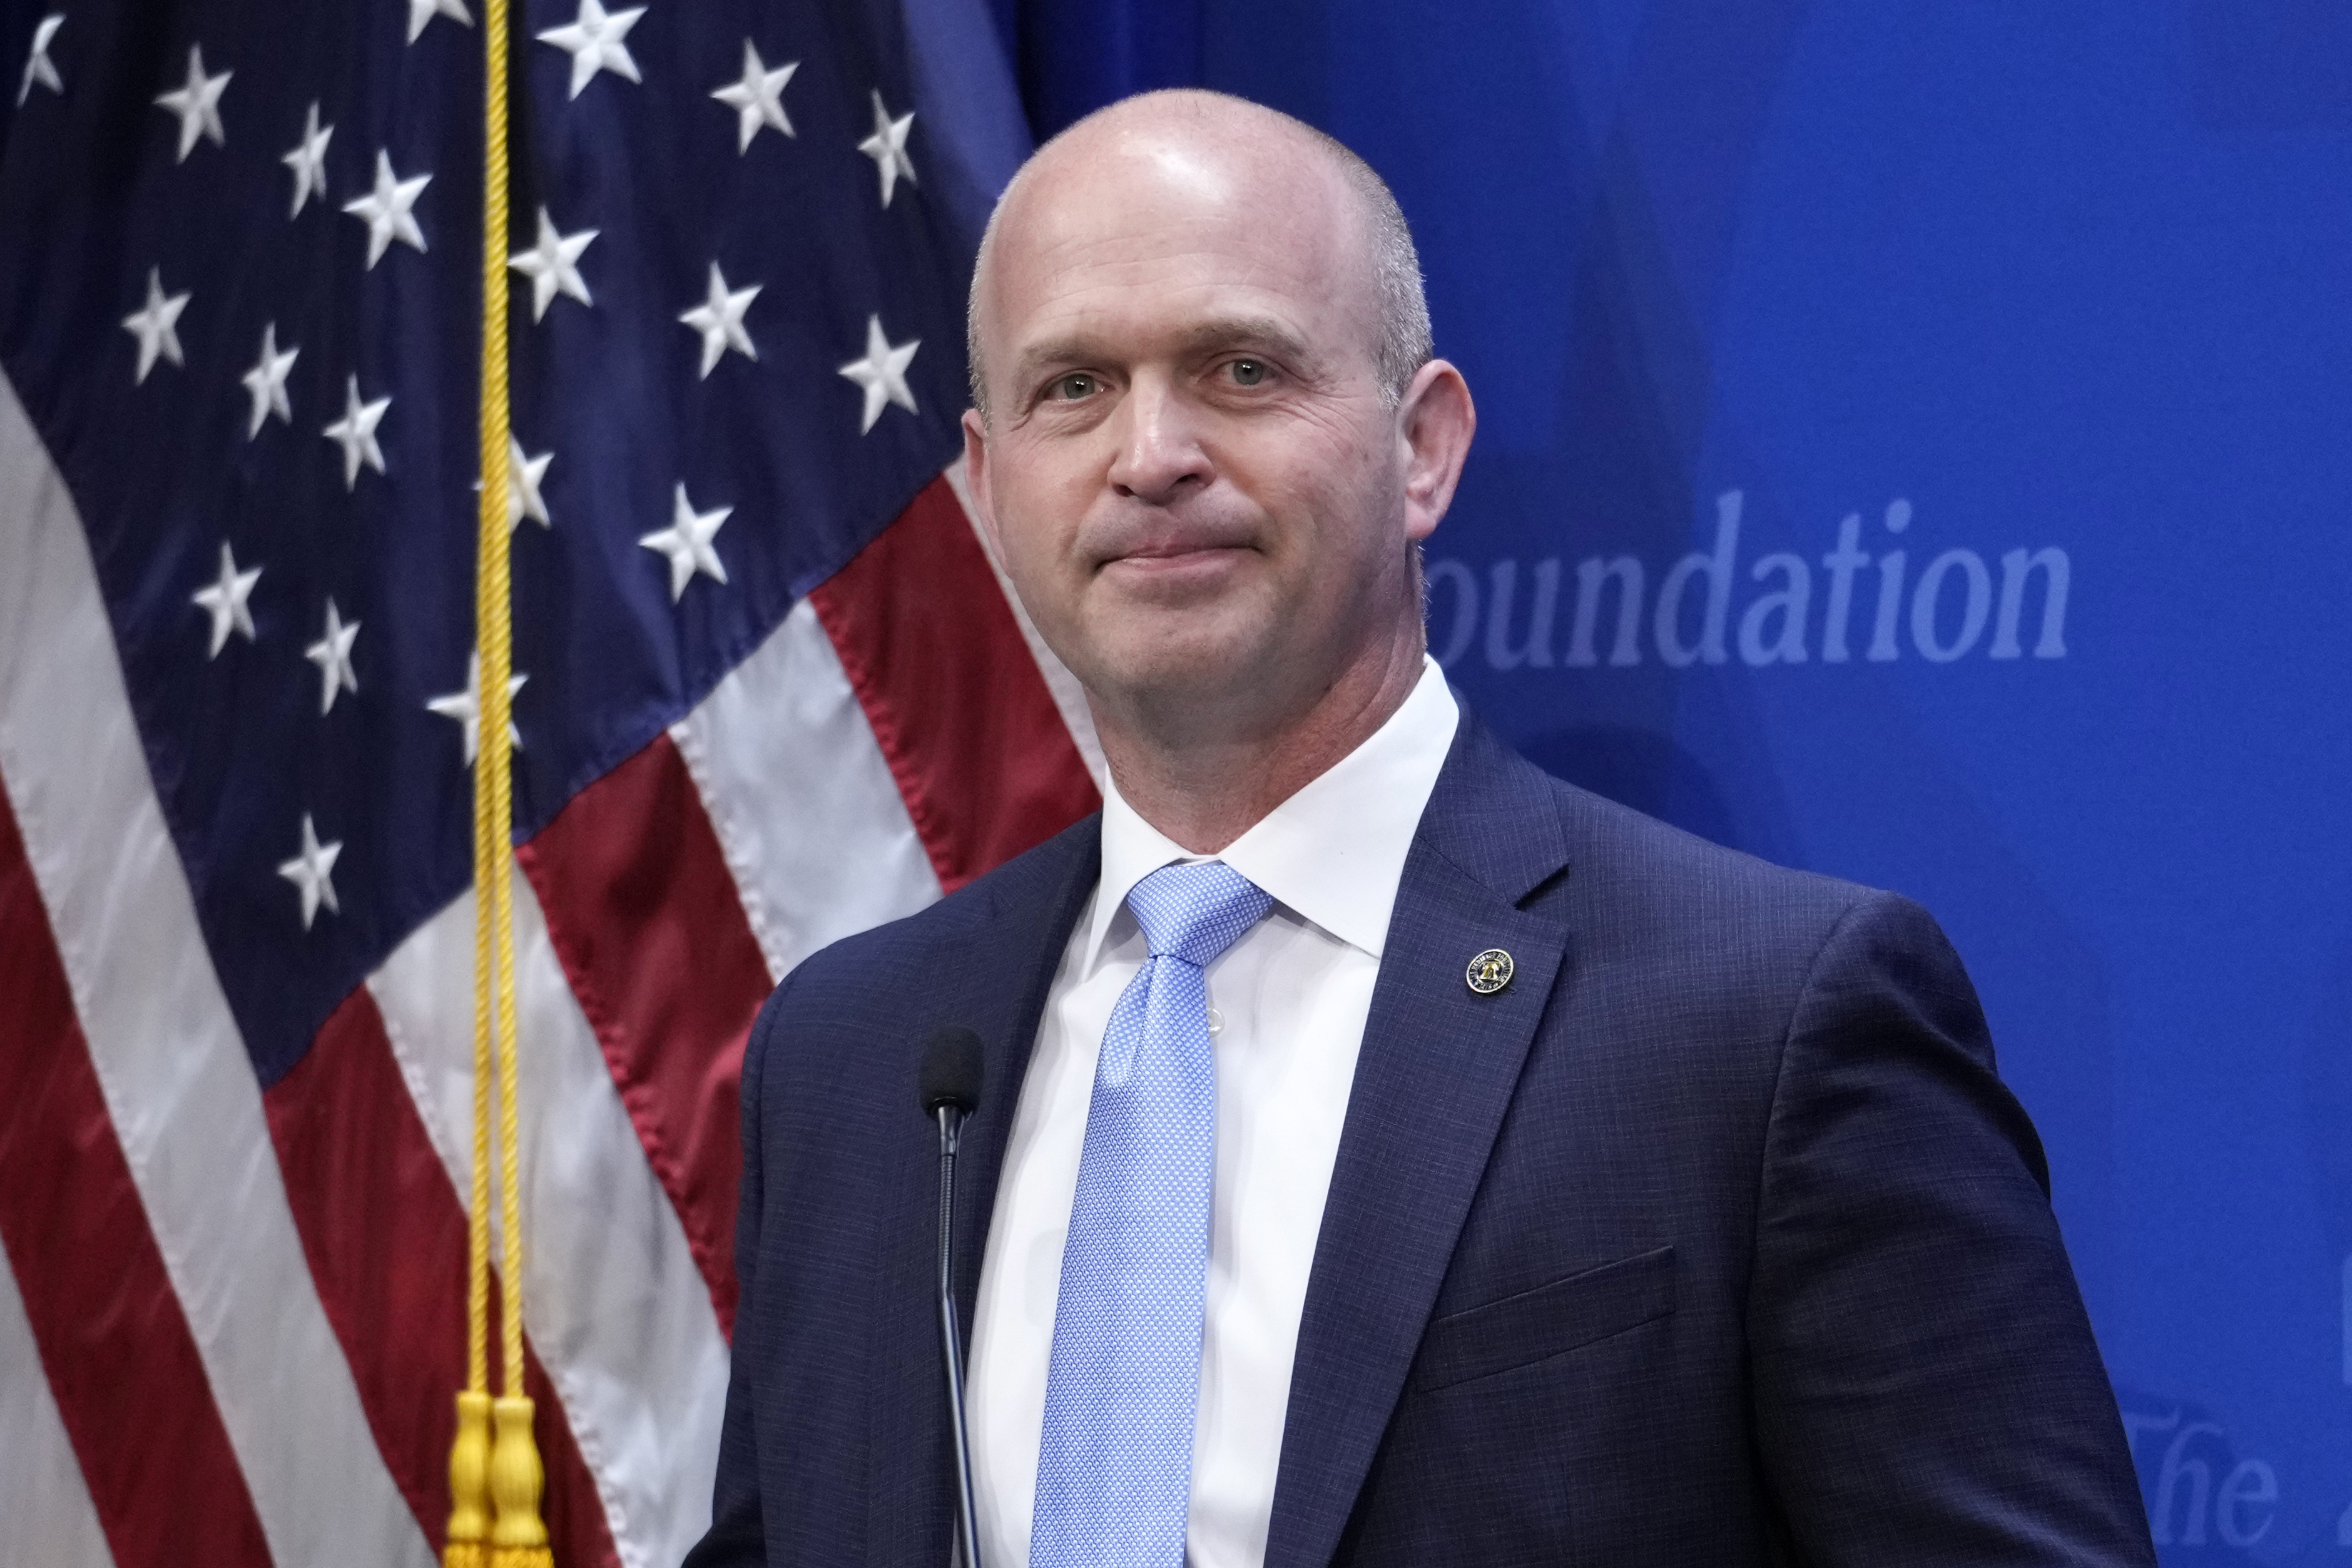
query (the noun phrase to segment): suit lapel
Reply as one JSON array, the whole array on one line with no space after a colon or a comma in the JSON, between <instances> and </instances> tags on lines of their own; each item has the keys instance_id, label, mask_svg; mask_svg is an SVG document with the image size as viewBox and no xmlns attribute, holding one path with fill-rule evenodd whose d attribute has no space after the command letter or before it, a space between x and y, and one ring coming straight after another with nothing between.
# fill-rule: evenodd
<instances>
[{"instance_id":1,"label":"suit lapel","mask_svg":"<svg viewBox=\"0 0 2352 1568\"><path fill-rule=\"evenodd\" d=\"M1322 1568L1336 1547L1398 1397L1562 961L1567 934L1557 921L1525 913L1517 904L1567 865L1566 840L1549 781L1505 748L1466 712L1408 858L1362 1044L1302 1315L1265 1561L1267 1568ZM1516 970L1508 986L1492 996L1474 994L1465 977L1472 955L1492 946L1511 953Z\"/></svg>"},{"instance_id":2,"label":"suit lapel","mask_svg":"<svg viewBox=\"0 0 2352 1568\"><path fill-rule=\"evenodd\" d=\"M964 1129L956 1180L956 1288L967 1350L993 1197L1018 1098L1046 995L1072 928L1099 875L1098 820L1091 817L975 891L992 902L969 918L972 934L942 949L934 973L924 977L926 1021L906 1043L905 1127L887 1165L893 1184L877 1247L882 1262L871 1353L873 1390L869 1509L870 1562L945 1564L952 1538L950 1449L935 1309L938 1170L936 1129L916 1109L914 1061L934 1028L961 1024L980 1034L984 1048L982 1101Z\"/></svg>"}]
</instances>

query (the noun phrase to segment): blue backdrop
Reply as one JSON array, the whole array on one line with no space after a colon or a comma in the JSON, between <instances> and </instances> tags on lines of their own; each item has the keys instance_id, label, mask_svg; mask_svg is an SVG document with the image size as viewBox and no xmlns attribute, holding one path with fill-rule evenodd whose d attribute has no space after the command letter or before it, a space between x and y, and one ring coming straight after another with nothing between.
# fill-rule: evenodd
<instances>
[{"instance_id":1,"label":"blue backdrop","mask_svg":"<svg viewBox=\"0 0 2352 1568\"><path fill-rule=\"evenodd\" d=\"M1528 3L997 0L1039 132L1136 87L1201 81L1285 108L1348 141L1392 182L1421 240L1441 350L1466 372L1482 421L1457 507L1432 545L1432 642L1478 710L1547 768L1732 846L1917 896L1940 916L1972 967L2014 1084L2050 1145L2058 1206L2132 1438L2153 1529L2167 1563L2352 1562L2352 852L2346 837L2352 706L2352 6L2344 0L2075 0L2067 5L1587 0Z\"/></svg>"}]
</instances>

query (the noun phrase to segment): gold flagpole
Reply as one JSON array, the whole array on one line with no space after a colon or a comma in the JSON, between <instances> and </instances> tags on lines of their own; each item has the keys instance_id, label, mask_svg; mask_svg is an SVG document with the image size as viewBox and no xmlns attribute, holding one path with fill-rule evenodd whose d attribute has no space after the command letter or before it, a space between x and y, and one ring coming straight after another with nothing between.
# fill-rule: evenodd
<instances>
[{"instance_id":1,"label":"gold flagpole","mask_svg":"<svg viewBox=\"0 0 2352 1568\"><path fill-rule=\"evenodd\" d=\"M486 0L483 20L486 57L482 329L478 583L477 752L474 802L476 929L474 1125L467 1297L468 1384L457 1396L458 1430L449 1460L453 1503L444 1558L446 1568L551 1568L551 1554L538 1507L544 1476L532 1433L533 1406L524 1391L521 1322L524 1264L520 1205L517 1048L511 900L511 795L509 685L512 660L508 518L509 420L506 242L509 229L508 0ZM488 1311L493 1085L494 1071L499 1187L502 1395L493 1400L488 1390Z\"/></svg>"}]
</instances>

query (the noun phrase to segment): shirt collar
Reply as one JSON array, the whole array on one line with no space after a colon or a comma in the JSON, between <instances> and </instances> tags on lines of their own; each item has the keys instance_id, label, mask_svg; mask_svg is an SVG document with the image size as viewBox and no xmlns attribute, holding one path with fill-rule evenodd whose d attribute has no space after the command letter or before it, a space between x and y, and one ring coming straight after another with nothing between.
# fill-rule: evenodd
<instances>
[{"instance_id":1,"label":"shirt collar","mask_svg":"<svg viewBox=\"0 0 2352 1568\"><path fill-rule=\"evenodd\" d=\"M1291 795L1216 857L1186 852L1141 817L1107 778L1101 831L1101 877L1088 921L1084 967L1094 968L1136 882L1163 866L1180 861L1223 860L1290 910L1376 959L1381 956L1409 847L1459 724L1458 708L1438 665L1425 655L1421 677L1398 710L1346 757Z\"/></svg>"}]
</instances>

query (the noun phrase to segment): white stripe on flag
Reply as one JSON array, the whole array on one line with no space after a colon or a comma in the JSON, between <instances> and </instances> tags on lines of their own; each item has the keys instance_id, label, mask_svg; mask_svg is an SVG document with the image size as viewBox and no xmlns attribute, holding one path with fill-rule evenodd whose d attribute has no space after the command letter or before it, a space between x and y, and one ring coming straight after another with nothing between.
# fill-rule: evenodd
<instances>
[{"instance_id":1,"label":"white stripe on flag","mask_svg":"<svg viewBox=\"0 0 2352 1568\"><path fill-rule=\"evenodd\" d=\"M10 1560L51 1568L111 1568L112 1558L39 1359L37 1348L8 1258L0 1252L0 1519Z\"/></svg>"},{"instance_id":2,"label":"white stripe on flag","mask_svg":"<svg viewBox=\"0 0 2352 1568\"><path fill-rule=\"evenodd\" d=\"M0 380L0 762L110 1115L275 1560L287 1565L352 1562L429 1564L431 1552L379 1457L349 1370L319 1300L287 1200L255 1077L199 932L190 890L151 782L86 540L71 500L11 386Z\"/></svg>"},{"instance_id":3,"label":"white stripe on flag","mask_svg":"<svg viewBox=\"0 0 2352 1568\"><path fill-rule=\"evenodd\" d=\"M555 955L530 882L514 877L526 1251L525 1321L604 1502L617 1552L631 1568L675 1564L707 1528L729 1361L706 1285L675 1211L655 1177L595 1039ZM405 941L369 982L402 1071L462 1203L470 1197L473 900L465 894Z\"/></svg>"},{"instance_id":4,"label":"white stripe on flag","mask_svg":"<svg viewBox=\"0 0 2352 1568\"><path fill-rule=\"evenodd\" d=\"M832 942L920 910L941 896L940 885L863 710L810 601L803 599L768 639L669 731L702 800L772 980Z\"/></svg>"}]
</instances>

